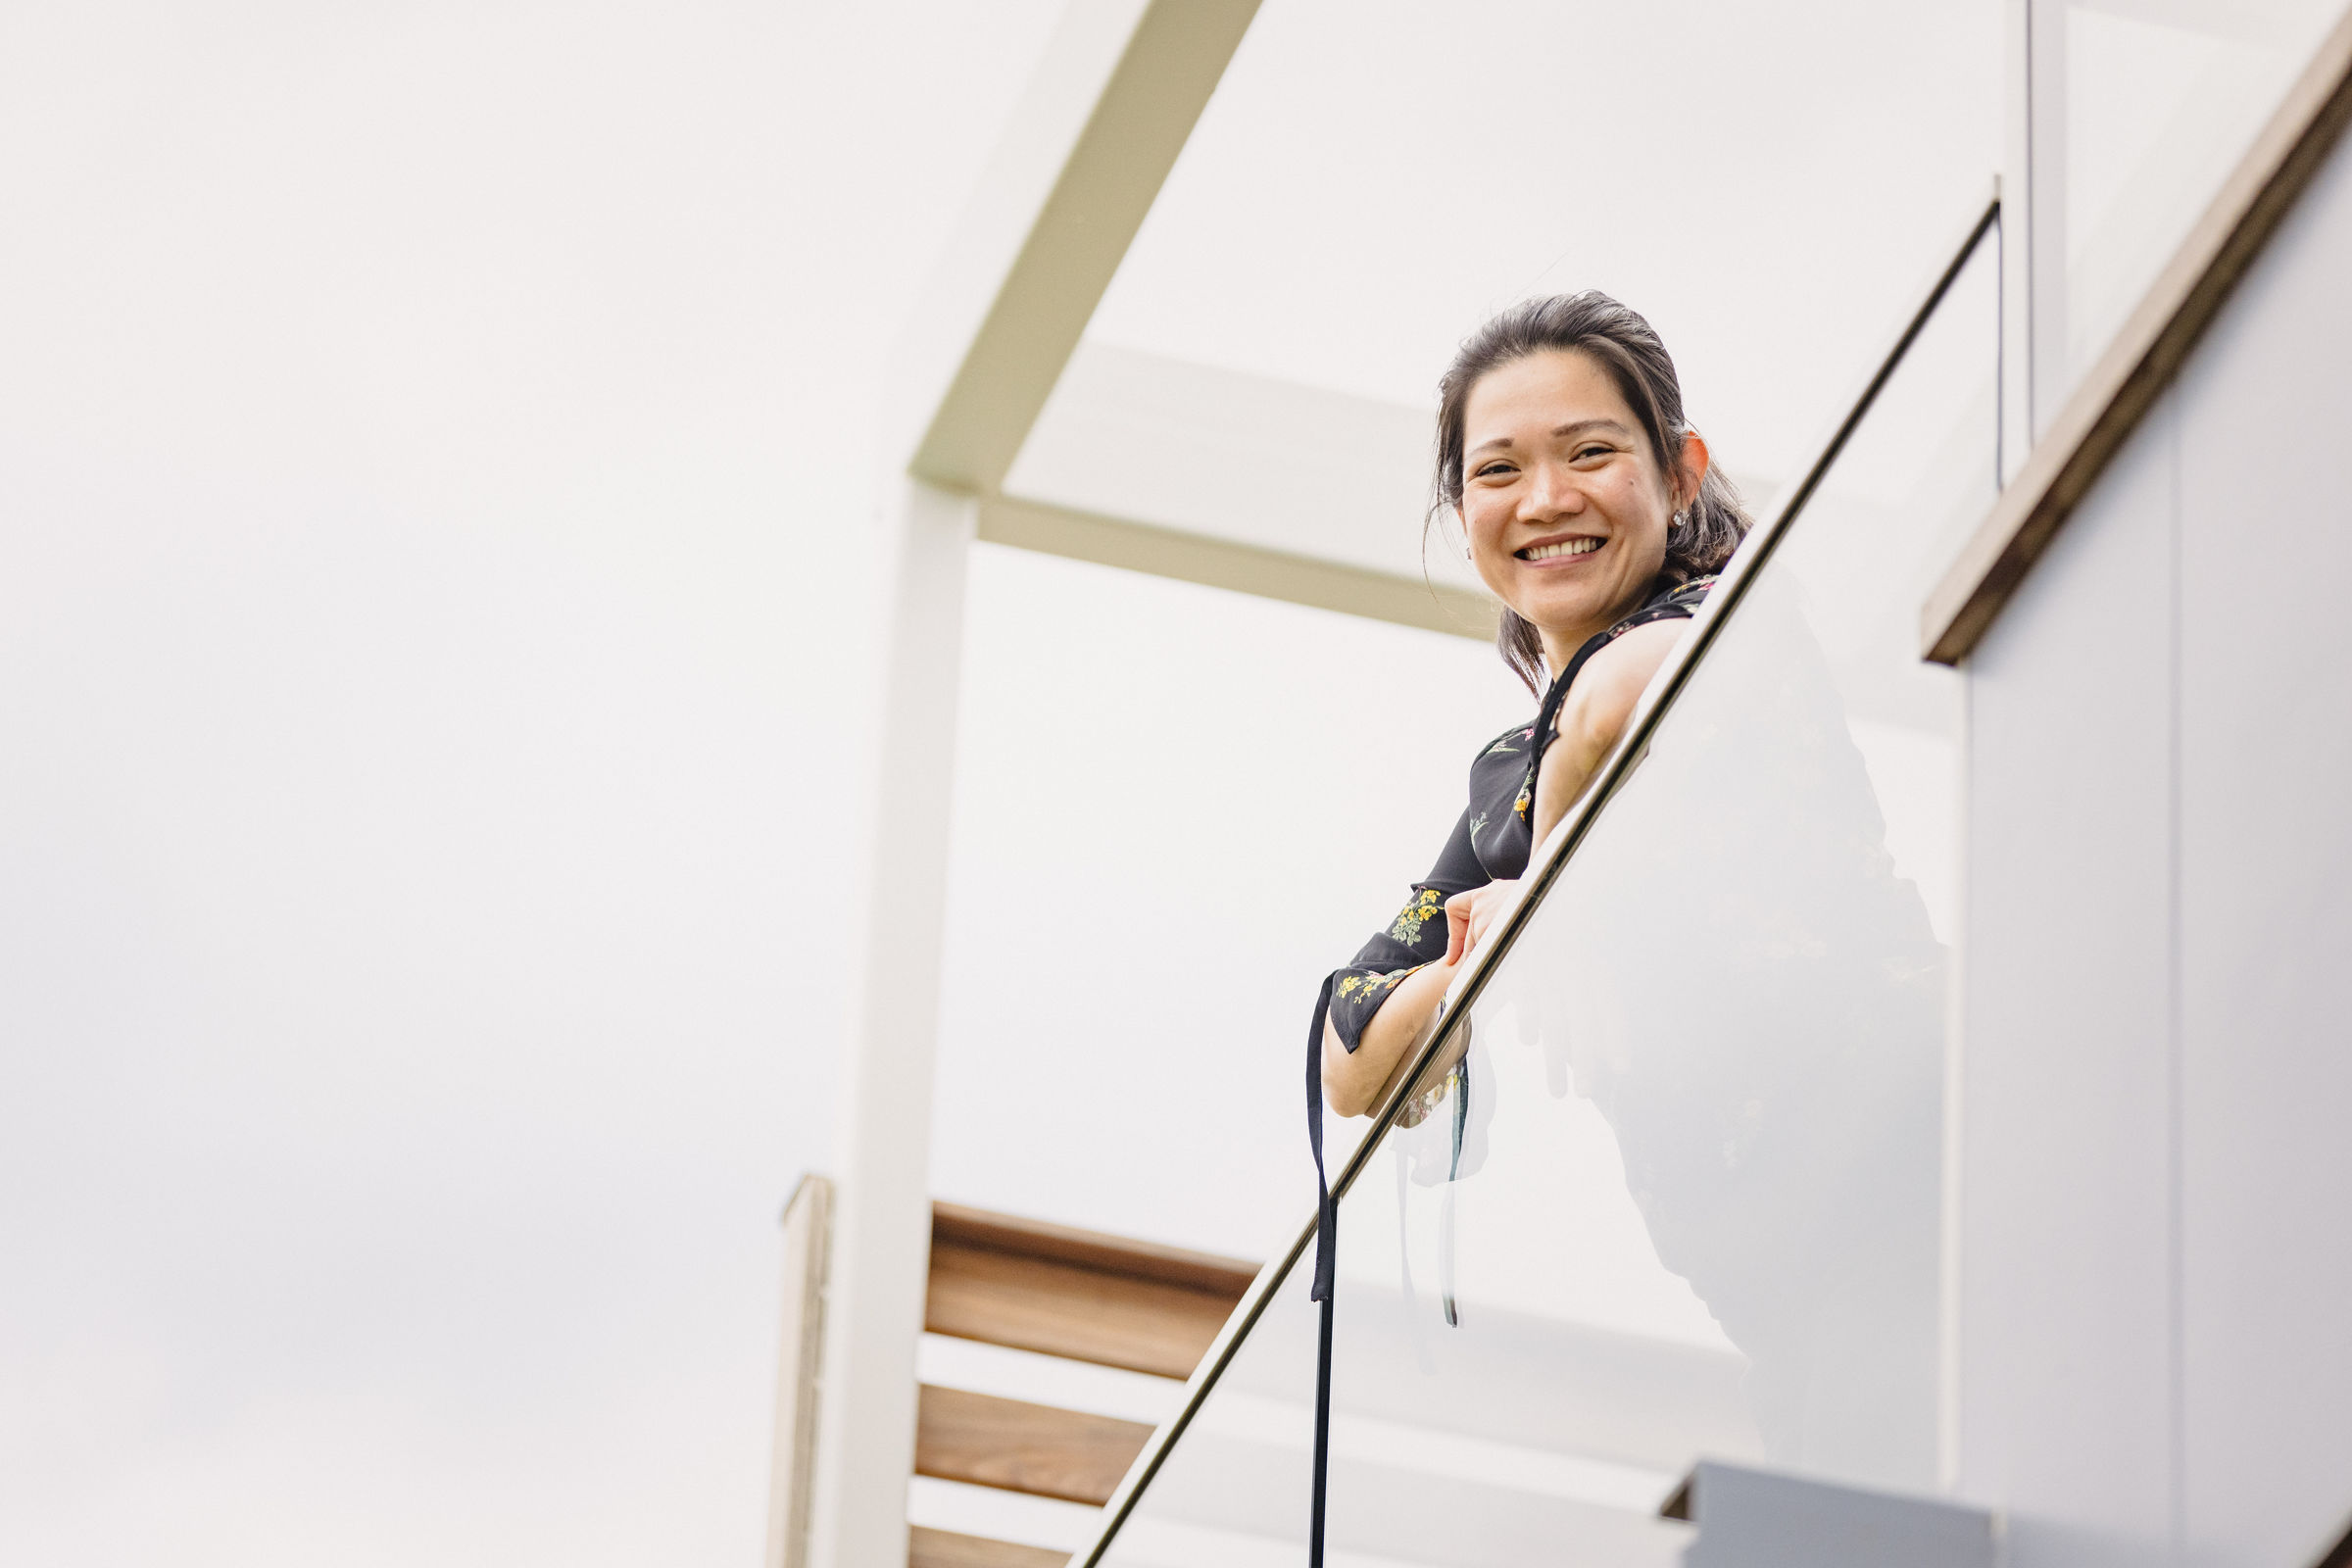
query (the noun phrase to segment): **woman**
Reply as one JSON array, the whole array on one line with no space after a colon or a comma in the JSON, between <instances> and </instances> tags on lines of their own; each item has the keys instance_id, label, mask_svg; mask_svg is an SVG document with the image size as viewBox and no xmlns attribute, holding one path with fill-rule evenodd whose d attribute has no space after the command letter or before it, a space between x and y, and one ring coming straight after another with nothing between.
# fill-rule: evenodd
<instances>
[{"instance_id":1,"label":"woman","mask_svg":"<svg viewBox=\"0 0 2352 1568\"><path fill-rule=\"evenodd\" d=\"M1589 292L1528 302L1493 318L1464 344L1442 381L1434 503L1458 517L1475 569L1504 606L1497 642L1506 663L1543 699L1535 723L1506 730L1472 761L1469 804L1436 864L1392 924L1326 982L1320 1076L1328 1104L1344 1116L1374 1109L1546 833L1566 813L1622 732L1634 707L1750 523L1734 490L1711 466L1707 445L1686 420L1674 364L1643 318L1604 295Z\"/></svg>"},{"instance_id":2,"label":"woman","mask_svg":"<svg viewBox=\"0 0 2352 1568\"><path fill-rule=\"evenodd\" d=\"M1586 888L1667 890L1652 898L1564 899L1494 1010L1503 1043L1541 1050L1555 1098L1574 1088L1606 1117L1659 1263L1687 1281L1748 1362L1750 1407L1768 1457L1898 1487L1934 1479L1943 958L1915 887L1894 873L1876 798L1837 688L1788 582L1763 577L1740 607L1741 656L1685 697L1686 722L1660 738L1650 771L1579 853ZM1442 384L1436 493L1459 516L1478 572L1503 603L1502 654L1543 699L1535 723L1504 732L1472 761L1469 806L1435 867L1392 925L1324 984L1308 1088L1345 1115L1379 1106L1533 853L1586 787L1749 523L1687 422L1672 363L1645 320L1610 299L1590 293L1526 303L1490 322L1465 344ZM1479 1163L1476 1112L1456 1094L1448 1181ZM1319 1246L1315 1294L1331 1294L1332 1252Z\"/></svg>"}]
</instances>

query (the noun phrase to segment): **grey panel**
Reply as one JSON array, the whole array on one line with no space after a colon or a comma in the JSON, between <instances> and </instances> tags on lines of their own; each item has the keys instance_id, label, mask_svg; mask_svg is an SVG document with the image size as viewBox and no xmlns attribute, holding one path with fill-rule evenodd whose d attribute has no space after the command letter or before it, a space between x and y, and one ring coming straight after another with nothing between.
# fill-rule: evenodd
<instances>
[{"instance_id":1,"label":"grey panel","mask_svg":"<svg viewBox=\"0 0 2352 1568\"><path fill-rule=\"evenodd\" d=\"M2016 1568L2149 1561L2170 1538L2170 1299L2168 930L2172 480L2170 416L2160 407L2022 590L1971 662L1967 947L1963 963L1960 1459L1963 1495L2010 1511L2009 1558Z\"/></svg>"},{"instance_id":2,"label":"grey panel","mask_svg":"<svg viewBox=\"0 0 2352 1568\"><path fill-rule=\"evenodd\" d=\"M2352 517L2352 148L2342 146L2228 309L2178 386L2182 512L2181 892L2183 1393L2188 1557L2196 1562L2290 1565L2312 1561L2352 1508L2352 651L2341 619L2341 556Z\"/></svg>"},{"instance_id":3,"label":"grey panel","mask_svg":"<svg viewBox=\"0 0 2352 1568\"><path fill-rule=\"evenodd\" d=\"M1989 1513L1941 1501L1822 1484L1794 1476L1702 1461L1690 1479L1687 1505L1699 1533L1683 1554L1684 1568L1994 1568L1997 1537Z\"/></svg>"}]
</instances>

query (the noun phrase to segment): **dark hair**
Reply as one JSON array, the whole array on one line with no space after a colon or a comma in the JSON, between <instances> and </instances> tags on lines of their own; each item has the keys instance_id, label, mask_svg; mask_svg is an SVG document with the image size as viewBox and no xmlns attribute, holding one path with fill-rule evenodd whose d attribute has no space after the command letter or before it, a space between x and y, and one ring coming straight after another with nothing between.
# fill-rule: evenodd
<instances>
[{"instance_id":1,"label":"dark hair","mask_svg":"<svg viewBox=\"0 0 2352 1568\"><path fill-rule=\"evenodd\" d=\"M1495 316L1464 341L1442 380L1431 517L1462 503L1466 404L1473 387L1490 371L1539 352L1568 349L1590 355L1608 374L1640 423L1661 471L1672 475L1680 469L1683 444L1690 431L1673 362L1655 331L1641 315L1596 290L1526 301ZM1719 568L1735 552L1751 523L1735 487L1710 464L1695 501L1670 524L1661 582L1677 585ZM1543 647L1536 627L1504 605L1496 641L1505 663L1538 694L1543 690Z\"/></svg>"}]
</instances>

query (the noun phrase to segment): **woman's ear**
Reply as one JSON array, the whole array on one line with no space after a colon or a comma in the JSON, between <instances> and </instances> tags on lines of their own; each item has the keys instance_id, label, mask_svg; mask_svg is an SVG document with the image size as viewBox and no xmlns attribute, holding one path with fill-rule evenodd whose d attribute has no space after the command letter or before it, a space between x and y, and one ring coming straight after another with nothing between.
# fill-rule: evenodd
<instances>
[{"instance_id":1,"label":"woman's ear","mask_svg":"<svg viewBox=\"0 0 2352 1568\"><path fill-rule=\"evenodd\" d=\"M1695 502L1711 463L1711 456L1705 440L1694 428L1687 432L1682 447L1678 479L1677 512ZM1688 489L1687 497L1680 493L1686 485Z\"/></svg>"}]
</instances>

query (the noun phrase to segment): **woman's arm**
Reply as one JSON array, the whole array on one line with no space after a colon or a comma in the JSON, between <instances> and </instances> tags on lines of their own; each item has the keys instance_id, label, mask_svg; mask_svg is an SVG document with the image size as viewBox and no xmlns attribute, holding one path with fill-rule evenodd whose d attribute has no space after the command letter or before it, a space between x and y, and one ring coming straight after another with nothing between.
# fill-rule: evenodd
<instances>
[{"instance_id":1,"label":"woman's arm","mask_svg":"<svg viewBox=\"0 0 2352 1568\"><path fill-rule=\"evenodd\" d=\"M1467 962L1499 905L1516 891L1515 882L1493 882L1453 897L1446 903L1449 938L1446 958L1422 964L1397 983L1361 1030L1356 1051L1349 1053L1332 1023L1326 1021L1321 1075L1328 1103L1341 1116L1364 1115L1383 1102L1463 962ZM1539 774L1533 817L1535 841L1539 845L1588 786L1593 772L1621 737L1641 695L1688 629L1688 617L1650 622L1626 632L1587 661L1559 713L1553 743L1546 749Z\"/></svg>"},{"instance_id":2,"label":"woman's arm","mask_svg":"<svg viewBox=\"0 0 2352 1568\"><path fill-rule=\"evenodd\" d=\"M1326 1021L1322 1054L1322 1078L1327 1103L1339 1116L1363 1116L1382 1102L1392 1080L1401 1069L1412 1046L1435 1012L1452 979L1456 965L1443 960L1422 965L1398 983L1361 1030L1356 1051L1349 1054L1332 1022Z\"/></svg>"},{"instance_id":3,"label":"woman's arm","mask_svg":"<svg viewBox=\"0 0 2352 1568\"><path fill-rule=\"evenodd\" d=\"M1322 1052L1322 1076L1327 1102L1342 1116L1366 1115L1384 1102L1462 964L1469 960L1500 908L1517 892L1517 880L1492 882L1453 896L1444 906L1447 921L1447 944L1445 958L1423 964L1400 981L1361 1030L1356 1051L1349 1054L1335 1028L1327 1019Z\"/></svg>"},{"instance_id":4,"label":"woman's arm","mask_svg":"<svg viewBox=\"0 0 2352 1568\"><path fill-rule=\"evenodd\" d=\"M1594 771L1622 735L1637 703L1667 657L1689 631L1688 616L1649 622L1627 631L1589 658L1560 709L1553 738L1541 763L1532 817L1533 841L1539 847L1584 792Z\"/></svg>"}]
</instances>

